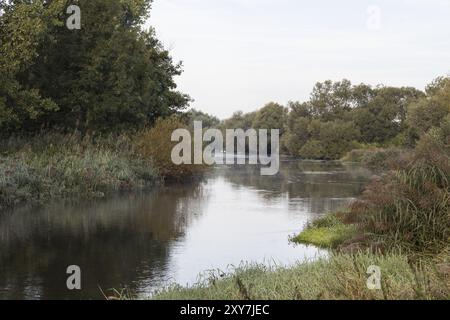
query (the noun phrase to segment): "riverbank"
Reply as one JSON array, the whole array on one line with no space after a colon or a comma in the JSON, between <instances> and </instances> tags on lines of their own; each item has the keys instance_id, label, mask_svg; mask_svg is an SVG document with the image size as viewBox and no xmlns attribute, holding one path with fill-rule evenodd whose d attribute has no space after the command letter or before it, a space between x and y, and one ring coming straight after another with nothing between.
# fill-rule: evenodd
<instances>
[{"instance_id":1,"label":"riverbank","mask_svg":"<svg viewBox=\"0 0 450 320\"><path fill-rule=\"evenodd\" d=\"M450 295L448 273L436 264L429 262L414 265L409 262L406 255L392 253L385 255L379 255L368 253L359 253L354 255L342 254L333 255L329 258L322 258L314 262L300 263L291 267L272 268L265 266L253 266L241 267L226 275L211 275L206 279L190 287L174 286L156 294L152 299L163 300L298 300L327 300L334 299L341 300L346 299L362 300L385 299L389 300L402 299L448 299ZM381 273L381 290L372 290L367 287L368 267L374 265L380 267Z\"/></svg>"},{"instance_id":2,"label":"riverbank","mask_svg":"<svg viewBox=\"0 0 450 320\"><path fill-rule=\"evenodd\" d=\"M339 160L342 162L355 162L360 164L376 172L380 172L388 170L394 168L399 168L403 163L405 159L409 157L410 153L414 150L406 148L390 147L385 148L373 147L366 147L368 148L355 149L347 153L344 157Z\"/></svg>"},{"instance_id":3,"label":"riverbank","mask_svg":"<svg viewBox=\"0 0 450 320\"><path fill-rule=\"evenodd\" d=\"M2 141L0 160L0 210L15 207L22 204L40 204L56 198L100 198L111 192L141 189L159 183L161 179L158 170L151 161L139 157L133 152L130 138L124 135L118 137L92 138L74 135L46 134L29 138L12 138Z\"/></svg>"},{"instance_id":4,"label":"riverbank","mask_svg":"<svg viewBox=\"0 0 450 320\"><path fill-rule=\"evenodd\" d=\"M168 180L186 181L200 177L208 168L203 165L175 165L171 160L171 152L176 142L169 141L174 130L189 127L177 115L164 119L159 119L151 126L138 131L119 134L98 135L64 134L53 132L30 136L11 137L0 140L0 210L12 208L24 203L33 204L47 202L52 199L65 198L101 198L110 193L143 189Z\"/></svg>"}]
</instances>

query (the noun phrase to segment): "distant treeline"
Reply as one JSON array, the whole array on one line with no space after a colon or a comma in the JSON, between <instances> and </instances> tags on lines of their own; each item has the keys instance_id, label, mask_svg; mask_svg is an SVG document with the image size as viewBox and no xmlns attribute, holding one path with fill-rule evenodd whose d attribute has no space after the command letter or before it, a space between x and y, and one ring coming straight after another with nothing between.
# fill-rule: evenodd
<instances>
[{"instance_id":1,"label":"distant treeline","mask_svg":"<svg viewBox=\"0 0 450 320\"><path fill-rule=\"evenodd\" d=\"M285 106L272 102L257 111L249 113L235 112L233 116L220 124L224 128L239 128L246 129L253 128L280 129L283 151L293 156L312 159L338 159L353 149L369 147L414 147L420 136L432 128L450 122L450 77L440 77L427 86L425 92L409 87L398 88L381 86L373 87L365 84L353 85L347 80L336 82L328 81L317 83L313 89L309 100L305 102L290 102Z\"/></svg>"}]
</instances>

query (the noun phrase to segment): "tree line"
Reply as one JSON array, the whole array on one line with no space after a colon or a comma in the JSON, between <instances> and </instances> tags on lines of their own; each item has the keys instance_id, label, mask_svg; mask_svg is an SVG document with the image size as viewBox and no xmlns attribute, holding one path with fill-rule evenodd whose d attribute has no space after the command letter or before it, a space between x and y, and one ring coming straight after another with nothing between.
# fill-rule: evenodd
<instances>
[{"instance_id":1,"label":"tree line","mask_svg":"<svg viewBox=\"0 0 450 320\"><path fill-rule=\"evenodd\" d=\"M364 84L354 85L348 80L334 82L329 80L315 85L307 102L290 102L285 106L272 102L257 111L248 113L237 112L230 118L223 121L221 125L225 128L252 128L281 129L283 151L289 155L313 159L339 159L350 150L372 146L382 146L413 147L420 136L432 128L450 122L450 77L441 77L436 79L423 91L410 87L402 87L372 86Z\"/></svg>"},{"instance_id":2,"label":"tree line","mask_svg":"<svg viewBox=\"0 0 450 320\"><path fill-rule=\"evenodd\" d=\"M249 113L237 112L229 119L223 121L197 110L183 112L191 101L189 96L177 90L174 78L182 73L182 64L174 62L168 52L157 38L153 29L143 30L143 24L149 16L152 0L0 0L0 136L42 133L55 130L66 132L114 132L137 129L153 125L157 119L179 114L185 124L201 119L206 127L272 129L280 129L283 151L293 156L318 159L336 159L353 149L368 146L399 146L412 147L423 133L449 119L450 97L450 81L448 77L437 78L422 91L411 87L372 86L365 84L353 84L347 80L334 82L330 80L315 84L307 102L290 102L285 106L272 102L257 111ZM78 5L81 10L81 30L71 30L66 26L67 8L71 5Z\"/></svg>"}]
</instances>

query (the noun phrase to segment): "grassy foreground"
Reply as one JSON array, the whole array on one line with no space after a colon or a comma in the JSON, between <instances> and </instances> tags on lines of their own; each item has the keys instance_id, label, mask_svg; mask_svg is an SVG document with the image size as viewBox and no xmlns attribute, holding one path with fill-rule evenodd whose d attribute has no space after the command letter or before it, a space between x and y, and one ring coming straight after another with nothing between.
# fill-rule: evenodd
<instances>
[{"instance_id":1,"label":"grassy foreground","mask_svg":"<svg viewBox=\"0 0 450 320\"><path fill-rule=\"evenodd\" d=\"M425 263L412 266L405 255L397 254L377 255L369 253L359 253L354 255L339 254L313 262L305 262L289 268L252 265L238 268L226 275L211 274L205 279L190 287L173 286L155 295L153 299L169 300L173 299L214 300L314 300L353 299L357 300L374 299L450 299L450 281L448 271L439 269L439 264ZM368 267L374 265L379 266L381 270L381 290L369 290L367 284L369 276Z\"/></svg>"}]
</instances>

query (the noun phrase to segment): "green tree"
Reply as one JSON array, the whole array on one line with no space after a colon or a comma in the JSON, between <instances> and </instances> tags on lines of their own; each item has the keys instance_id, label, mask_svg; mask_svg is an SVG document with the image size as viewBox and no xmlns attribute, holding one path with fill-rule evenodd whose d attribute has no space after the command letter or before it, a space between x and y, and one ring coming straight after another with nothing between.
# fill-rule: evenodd
<instances>
[{"instance_id":1,"label":"green tree","mask_svg":"<svg viewBox=\"0 0 450 320\"><path fill-rule=\"evenodd\" d=\"M306 117L297 117L293 115L291 110L288 119L287 130L282 139L282 143L288 154L295 156L299 155L300 150L303 146L310 138L310 134L309 127L311 119Z\"/></svg>"},{"instance_id":2,"label":"green tree","mask_svg":"<svg viewBox=\"0 0 450 320\"><path fill-rule=\"evenodd\" d=\"M45 10L44 1L12 1L0 0L0 121L0 132L3 134L25 127L31 128L32 124L38 122L51 112L58 110L57 105L50 99L42 96L41 92L36 88L20 82L19 78L24 77L38 56L39 45L48 31L48 20L51 20L52 12L58 11L58 3L50 3Z\"/></svg>"},{"instance_id":3,"label":"green tree","mask_svg":"<svg viewBox=\"0 0 450 320\"><path fill-rule=\"evenodd\" d=\"M344 79L339 82L332 82L330 79L322 83L317 83L314 87L312 91L309 103L310 104L310 108L314 116L319 117L326 121L333 120L337 118L342 118L344 114L352 108L352 86L350 81Z\"/></svg>"},{"instance_id":4,"label":"green tree","mask_svg":"<svg viewBox=\"0 0 450 320\"><path fill-rule=\"evenodd\" d=\"M233 113L232 117L226 119L221 123L221 127L223 130L228 129L234 129L239 128L245 130L252 128L253 122L256 115L256 112L245 113L245 115L242 111L238 111L234 113Z\"/></svg>"},{"instance_id":5,"label":"green tree","mask_svg":"<svg viewBox=\"0 0 450 320\"><path fill-rule=\"evenodd\" d=\"M191 126L193 126L194 121L202 121L203 127L206 128L216 128L220 125L220 120L216 117L201 111L195 109L191 109L186 113L182 115L185 119L186 123L187 123Z\"/></svg>"},{"instance_id":6,"label":"green tree","mask_svg":"<svg viewBox=\"0 0 450 320\"><path fill-rule=\"evenodd\" d=\"M183 109L190 100L187 96L176 91L175 77L181 73L181 64L174 64L169 54L156 38L153 29L142 31L142 23L146 20L151 3L151 0L75 0L69 3L80 6L82 15L81 30L70 30L64 25L68 16L65 12L69 2L65 0L46 1L42 0L13 1L5 6L5 13L1 18L2 30L1 37L2 43L1 48L2 52L12 52L2 58L6 65L14 64L15 59L10 47L15 46L16 38L23 42L22 48L15 50L24 54L22 68L16 72L9 72L8 79L15 81L17 85L43 97L46 114L41 117L33 116L29 121L15 120L15 127L24 130L33 130L42 126L95 131L118 130L139 127L152 122L159 117L164 117ZM7 94L1 94L4 102L0 116L4 123L10 122L11 115L18 112L19 103L9 98ZM30 109L42 108L41 104L27 103Z\"/></svg>"},{"instance_id":7,"label":"green tree","mask_svg":"<svg viewBox=\"0 0 450 320\"><path fill-rule=\"evenodd\" d=\"M322 142L324 155L320 158L327 159L340 159L343 155L357 147L357 142L360 138L360 132L358 127L352 122L347 122L340 120L334 120L336 121L322 123L320 129L318 138Z\"/></svg>"},{"instance_id":8,"label":"green tree","mask_svg":"<svg viewBox=\"0 0 450 320\"><path fill-rule=\"evenodd\" d=\"M450 78L439 78L434 81L427 87L426 92L427 96L422 98L417 102L410 105L407 116L407 121L413 135L417 138L422 134L425 133L433 127L439 127L443 121L450 113Z\"/></svg>"},{"instance_id":9,"label":"green tree","mask_svg":"<svg viewBox=\"0 0 450 320\"><path fill-rule=\"evenodd\" d=\"M375 94L367 104L364 104L352 110L350 117L359 129L361 133L361 142L368 143L383 143L393 138L406 129L406 112L409 105L424 95L421 91L412 88L379 87L374 92Z\"/></svg>"},{"instance_id":10,"label":"green tree","mask_svg":"<svg viewBox=\"0 0 450 320\"><path fill-rule=\"evenodd\" d=\"M324 122L316 119L311 121L308 126L309 138L306 142L300 149L297 155L304 158L313 159L319 159L332 160L341 158L344 154L357 146L357 141L361 135L354 123L339 120Z\"/></svg>"},{"instance_id":11,"label":"green tree","mask_svg":"<svg viewBox=\"0 0 450 320\"><path fill-rule=\"evenodd\" d=\"M271 102L256 112L252 125L253 128L258 129L265 129L269 130L274 129L279 129L281 135L283 134L288 112L287 108L277 103Z\"/></svg>"}]
</instances>

